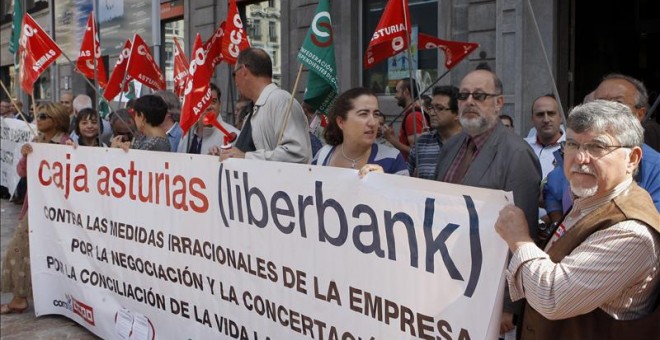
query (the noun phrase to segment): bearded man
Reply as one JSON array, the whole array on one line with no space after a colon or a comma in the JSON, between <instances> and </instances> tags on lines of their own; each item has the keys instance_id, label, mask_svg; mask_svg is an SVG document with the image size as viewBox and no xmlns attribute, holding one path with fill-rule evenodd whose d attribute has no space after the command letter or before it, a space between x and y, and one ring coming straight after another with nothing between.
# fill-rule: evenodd
<instances>
[{"instance_id":1,"label":"bearded man","mask_svg":"<svg viewBox=\"0 0 660 340\"><path fill-rule=\"evenodd\" d=\"M515 300L526 298L526 303L520 336L524 339L660 339L660 311L658 298L660 281L660 217L649 194L634 182L633 176L642 158L643 128L626 105L603 100L597 100L574 108L568 117L563 169L575 199L572 208L544 247L537 246L529 235L524 214L520 209L510 206L503 208L496 223L496 230L507 243L513 254L506 273L511 298Z\"/></svg>"}]
</instances>

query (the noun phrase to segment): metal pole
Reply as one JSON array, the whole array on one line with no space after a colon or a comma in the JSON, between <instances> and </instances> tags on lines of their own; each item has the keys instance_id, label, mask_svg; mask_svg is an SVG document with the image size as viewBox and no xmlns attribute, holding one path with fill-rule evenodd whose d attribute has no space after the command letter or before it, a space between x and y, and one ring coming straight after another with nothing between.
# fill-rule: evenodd
<instances>
[{"instance_id":1,"label":"metal pole","mask_svg":"<svg viewBox=\"0 0 660 340\"><path fill-rule=\"evenodd\" d=\"M108 106L111 111L111 113L114 112L114 111L107 100L102 96L96 88L90 81L90 80L83 76L83 79L96 91L96 95L98 96L108 104ZM130 130L135 134L137 134L137 130L131 129L132 124L131 126L119 116L118 116L120 120L125 123ZM70 58L62 51L62 56L64 56L70 64L74 65L74 68L77 69L77 68ZM119 93L123 93L123 86L125 85L123 81L122 84L122 92Z\"/></svg>"},{"instance_id":2,"label":"metal pole","mask_svg":"<svg viewBox=\"0 0 660 340\"><path fill-rule=\"evenodd\" d=\"M424 90L419 92L420 96L425 93L429 90L436 84L445 76L451 71L447 70L442 74L432 83L426 88ZM396 116L395 117L389 125L392 126L402 115L413 103L412 103L407 106Z\"/></svg>"},{"instance_id":3,"label":"metal pole","mask_svg":"<svg viewBox=\"0 0 660 340\"><path fill-rule=\"evenodd\" d=\"M59 98L60 81L59 80L59 65L56 63L54 68L51 68L50 77L51 85L52 83L51 90L51 98L55 99L57 95ZM54 2L53 0L49 0L50 16L49 22L52 36L53 40L56 40L55 33L55 19ZM55 92L57 89L57 94Z\"/></svg>"},{"instance_id":4,"label":"metal pole","mask_svg":"<svg viewBox=\"0 0 660 340\"><path fill-rule=\"evenodd\" d=\"M160 54L161 40L160 10L160 1L156 0L152 0L152 36L154 59L159 67L161 66Z\"/></svg>"},{"instance_id":5,"label":"metal pole","mask_svg":"<svg viewBox=\"0 0 660 340\"><path fill-rule=\"evenodd\" d=\"M527 0L526 2L529 8L529 12L531 16L532 21L543 53L544 58L552 83L553 92L559 105L559 109L564 126L566 123L566 118L556 84L553 73L544 44L542 38L540 31L530 0Z\"/></svg>"}]
</instances>

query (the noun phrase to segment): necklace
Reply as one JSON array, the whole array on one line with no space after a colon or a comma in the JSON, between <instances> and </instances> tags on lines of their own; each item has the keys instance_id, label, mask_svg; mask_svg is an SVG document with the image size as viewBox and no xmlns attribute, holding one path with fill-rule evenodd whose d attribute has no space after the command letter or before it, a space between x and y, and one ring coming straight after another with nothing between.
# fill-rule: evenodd
<instances>
[{"instance_id":1,"label":"necklace","mask_svg":"<svg viewBox=\"0 0 660 340\"><path fill-rule=\"evenodd\" d=\"M355 167L360 159L363 158L364 154L359 157L355 159L350 158L345 154L343 145L342 143L341 150L342 156L347 160L351 162L351 168L355 169Z\"/></svg>"}]
</instances>

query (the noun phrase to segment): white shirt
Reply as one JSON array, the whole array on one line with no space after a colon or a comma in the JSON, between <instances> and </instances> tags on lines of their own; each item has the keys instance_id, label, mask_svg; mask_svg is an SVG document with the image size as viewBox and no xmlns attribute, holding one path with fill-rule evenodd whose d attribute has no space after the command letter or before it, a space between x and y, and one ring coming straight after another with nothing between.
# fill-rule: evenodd
<instances>
[{"instance_id":1,"label":"white shirt","mask_svg":"<svg viewBox=\"0 0 660 340\"><path fill-rule=\"evenodd\" d=\"M560 143L566 140L565 132L561 136L554 144L548 145L544 145L539 142L537 136L525 138L525 140L532 148L534 152L538 158L542 169L542 178L546 178L548 174L555 166L554 161L555 159L553 154L555 151L560 149L561 145Z\"/></svg>"}]
</instances>

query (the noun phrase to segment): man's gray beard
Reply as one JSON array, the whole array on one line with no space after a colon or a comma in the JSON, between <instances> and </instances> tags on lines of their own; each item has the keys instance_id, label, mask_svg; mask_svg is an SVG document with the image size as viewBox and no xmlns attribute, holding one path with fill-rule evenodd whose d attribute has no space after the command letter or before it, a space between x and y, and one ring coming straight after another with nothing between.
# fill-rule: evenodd
<instances>
[{"instance_id":1,"label":"man's gray beard","mask_svg":"<svg viewBox=\"0 0 660 340\"><path fill-rule=\"evenodd\" d=\"M584 198L594 196L598 189L598 184L592 187L586 188L580 188L576 187L571 184L570 186L572 193L576 196L580 198Z\"/></svg>"},{"instance_id":2,"label":"man's gray beard","mask_svg":"<svg viewBox=\"0 0 660 340\"><path fill-rule=\"evenodd\" d=\"M468 119L462 116L459 119L461 124L463 128L469 135L474 136L478 135L487 131L490 127L486 118L482 116L478 117L480 118Z\"/></svg>"}]
</instances>

